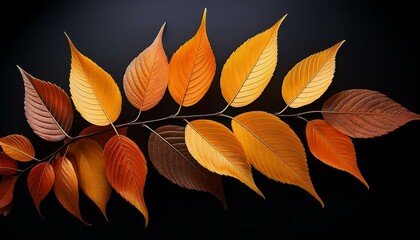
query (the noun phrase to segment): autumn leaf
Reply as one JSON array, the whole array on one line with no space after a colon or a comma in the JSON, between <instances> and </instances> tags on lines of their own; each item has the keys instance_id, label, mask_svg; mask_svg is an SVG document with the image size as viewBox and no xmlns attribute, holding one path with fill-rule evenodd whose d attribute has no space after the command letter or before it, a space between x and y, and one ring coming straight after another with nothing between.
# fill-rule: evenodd
<instances>
[{"instance_id":1,"label":"autumn leaf","mask_svg":"<svg viewBox=\"0 0 420 240\"><path fill-rule=\"evenodd\" d=\"M213 80L216 69L216 60L207 35L206 28L206 10L205 8L200 26L195 36L182 45L173 55L169 63L169 81L168 88L171 95L176 102L181 106L187 107L196 104L207 92Z\"/></svg>"},{"instance_id":2,"label":"autumn leaf","mask_svg":"<svg viewBox=\"0 0 420 240\"><path fill-rule=\"evenodd\" d=\"M33 159L35 155L35 151L29 139L22 135L18 134L12 134L7 136L0 138L0 145L5 153L11 158L22 162L27 162Z\"/></svg>"},{"instance_id":3,"label":"autumn leaf","mask_svg":"<svg viewBox=\"0 0 420 240\"><path fill-rule=\"evenodd\" d=\"M231 123L233 131L237 138L242 144L252 166L269 178L283 183L290 184L301 187L313 196L324 208L324 203L316 192L312 184L309 173L304 146L298 137L288 125L273 114L260 111L251 111L239 115L233 118Z\"/></svg>"},{"instance_id":4,"label":"autumn leaf","mask_svg":"<svg viewBox=\"0 0 420 240\"><path fill-rule=\"evenodd\" d=\"M66 33L71 52L70 90L71 96L76 109L80 113L83 118L92 124L100 126L105 126L115 122L118 118L121 112L122 104L122 97L118 86L111 75L110 75L95 63L78 51Z\"/></svg>"},{"instance_id":5,"label":"autumn leaf","mask_svg":"<svg viewBox=\"0 0 420 240\"><path fill-rule=\"evenodd\" d=\"M323 117L331 126L350 137L357 138L369 138L381 136L393 131L405 124L411 121L420 120L420 115L410 111L384 94L377 91L362 89L351 89L342 91L331 96L324 104L322 108L322 113Z\"/></svg>"},{"instance_id":6,"label":"autumn leaf","mask_svg":"<svg viewBox=\"0 0 420 240\"><path fill-rule=\"evenodd\" d=\"M103 156L105 163L106 176L114 189L126 200L142 213L145 219L145 226L147 226L149 217L143 194L145 185L147 170L147 165L145 157L139 147L132 140L125 136L121 135L116 135L109 140L104 149Z\"/></svg>"},{"instance_id":7,"label":"autumn leaf","mask_svg":"<svg viewBox=\"0 0 420 240\"><path fill-rule=\"evenodd\" d=\"M188 150L191 154L202 166L215 173L232 177L237 179L246 185L262 197L265 198L262 192L259 190L254 181L251 170L251 166L246 157L243 147L232 132L227 127L220 123L210 120L201 119L189 122L185 129L185 142Z\"/></svg>"},{"instance_id":8,"label":"autumn leaf","mask_svg":"<svg viewBox=\"0 0 420 240\"><path fill-rule=\"evenodd\" d=\"M16 173L18 168L18 162L15 160L11 158L6 154L2 152L0 152L0 175L12 175Z\"/></svg>"},{"instance_id":9,"label":"autumn leaf","mask_svg":"<svg viewBox=\"0 0 420 240\"><path fill-rule=\"evenodd\" d=\"M226 201L221 176L208 170L199 164L189 152L185 143L185 128L177 125L167 125L158 128L150 135L148 143L148 152L152 163L159 173L173 183L184 188L211 193L221 201L226 209Z\"/></svg>"},{"instance_id":10,"label":"autumn leaf","mask_svg":"<svg viewBox=\"0 0 420 240\"><path fill-rule=\"evenodd\" d=\"M25 115L30 126L35 133L42 138L48 141L60 141L67 137L72 126L74 114L73 107L67 94L64 90L54 84L36 78L31 75L18 66L18 68L23 78L25 89L25 99L24 103L25 109Z\"/></svg>"},{"instance_id":11,"label":"autumn leaf","mask_svg":"<svg viewBox=\"0 0 420 240\"><path fill-rule=\"evenodd\" d=\"M288 107L295 108L301 107L311 103L318 99L327 89L331 83L335 72L336 62L336 55L340 47L344 42L344 40L337 43L331 47L308 57L298 63L288 72L283 81L282 88L282 96Z\"/></svg>"},{"instance_id":12,"label":"autumn leaf","mask_svg":"<svg viewBox=\"0 0 420 240\"><path fill-rule=\"evenodd\" d=\"M136 57L127 67L123 79L123 87L127 98L131 104L141 111L149 110L158 104L164 95L169 81L169 66L168 59L163 47L162 38L163 31L166 24L165 22L161 28L153 43Z\"/></svg>"},{"instance_id":13,"label":"autumn leaf","mask_svg":"<svg viewBox=\"0 0 420 240\"><path fill-rule=\"evenodd\" d=\"M58 200L66 210L76 217L85 224L90 225L84 221L81 215L79 207L79 197L78 180L73 166L71 162L65 157L61 157L63 158L58 159L54 167L55 176L54 187L53 185L54 192Z\"/></svg>"},{"instance_id":14,"label":"autumn leaf","mask_svg":"<svg viewBox=\"0 0 420 240\"><path fill-rule=\"evenodd\" d=\"M256 35L245 42L233 52L224 65L221 73L220 84L223 96L229 106L236 107L243 107L255 101L262 93L270 81L276 68L277 60L277 36L280 25L287 15L285 15L270 28Z\"/></svg>"},{"instance_id":15,"label":"autumn leaf","mask_svg":"<svg viewBox=\"0 0 420 240\"><path fill-rule=\"evenodd\" d=\"M13 203L14 191L15 186L18 178L19 177L14 175L12 176L4 176L1 178L0 185L0 210L3 214L4 215L5 213L2 211L5 211L7 215L8 212L7 209L8 206Z\"/></svg>"},{"instance_id":16,"label":"autumn leaf","mask_svg":"<svg viewBox=\"0 0 420 240\"><path fill-rule=\"evenodd\" d=\"M0 208L0 215L2 215L6 217L9 214L13 208L13 202L10 203L10 204L2 208Z\"/></svg>"},{"instance_id":17,"label":"autumn leaf","mask_svg":"<svg viewBox=\"0 0 420 240\"><path fill-rule=\"evenodd\" d=\"M116 133L112 127L108 126L102 126L90 125L82 130L79 135L79 136L84 135L96 134L88 137L92 139L95 140L103 149L107 142L110 138L116 135ZM122 135L126 135L127 133L128 128L127 127L123 127L121 128L117 128L117 130L118 134ZM98 134L95 133L100 133Z\"/></svg>"},{"instance_id":18,"label":"autumn leaf","mask_svg":"<svg viewBox=\"0 0 420 240\"><path fill-rule=\"evenodd\" d=\"M55 179L55 175L54 170L52 166L49 162L43 162L38 164L30 170L27 179L28 188L36 208L41 217L43 217L40 210L40 205L42 200L49 194L52 189L54 185Z\"/></svg>"},{"instance_id":19,"label":"autumn leaf","mask_svg":"<svg viewBox=\"0 0 420 240\"><path fill-rule=\"evenodd\" d=\"M106 219L107 219L106 206L111 195L112 188L106 176L105 167L105 163L103 159L103 149L97 142L89 138L85 138L76 141L69 146L67 155L74 156L77 166L76 170L78 179L78 182L81 189L100 209Z\"/></svg>"},{"instance_id":20,"label":"autumn leaf","mask_svg":"<svg viewBox=\"0 0 420 240\"><path fill-rule=\"evenodd\" d=\"M337 169L345 171L351 174L358 179L368 188L370 187L362 175L357 165L355 149L351 139L347 136L329 125L325 120L316 119L307 122L306 129L306 136L309 148L312 154L317 158L326 164Z\"/></svg>"}]
</instances>

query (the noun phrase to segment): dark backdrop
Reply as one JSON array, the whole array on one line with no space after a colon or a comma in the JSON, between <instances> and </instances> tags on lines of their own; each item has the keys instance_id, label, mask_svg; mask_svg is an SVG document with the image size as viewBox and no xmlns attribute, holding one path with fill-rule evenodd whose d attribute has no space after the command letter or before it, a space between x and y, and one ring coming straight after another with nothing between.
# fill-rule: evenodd
<instances>
[{"instance_id":1,"label":"dark backdrop","mask_svg":"<svg viewBox=\"0 0 420 240\"><path fill-rule=\"evenodd\" d=\"M219 81L222 66L233 50L250 37L270 27L284 15L288 14L280 28L278 38L278 64L272 80L260 98L249 106L238 109L229 108L226 113L232 115L251 110L278 111L285 107L281 95L281 82L287 71L303 58L331 46L341 40L347 40L338 52L336 74L331 85L322 97L309 106L287 112L318 110L329 96L344 89L363 88L380 91L412 111L420 114L420 88L418 70L418 27L415 23L415 8L409 0L389 3L382 1L335 1L331 0L305 1L288 0L266 1L156 1L66 1L11 2L11 7L2 6L0 21L2 34L0 48L0 137L15 133L26 135L32 142L40 159L62 144L46 142L32 132L24 117L23 100L24 94L23 83L16 64L38 78L55 83L67 91L70 66L70 53L64 32L68 34L78 49L111 74L122 90L122 77L129 62L151 43L163 23L168 22L163 37L164 47L169 59L179 46L194 35L198 27L204 8L207 8L207 30L217 61L216 75L210 90L197 105L181 110L184 114L211 113L222 109L226 104L220 92ZM228 207L224 209L218 200L209 194L180 188L159 175L148 160L148 172L145 190L145 198L150 216L149 226L145 229L143 215L114 192L107 208L109 223L105 220L96 206L82 194L80 201L82 216L93 225L88 227L66 211L52 193L41 203L44 220L37 214L26 185L26 173L21 177L16 185L14 208L7 217L0 216L0 239L12 239L24 236L38 237L73 237L81 239L106 236L142 239L201 239L254 237L284 239L347 238L369 236L414 236L418 232L416 221L419 213L418 180L417 172L419 122L411 122L387 135L372 139L354 139L360 171L371 186L368 191L361 182L349 174L334 169L320 162L309 153L304 134L304 122L297 119L285 119L301 138L307 151L310 174L315 188L326 205L323 210L316 200L300 188L273 181L254 170L254 180L266 197L265 201L243 184L232 178L223 178ZM177 106L168 93L154 109L143 113L142 119L158 118L176 112ZM128 136L137 142L147 157L147 141L149 134L146 130L135 127L129 129ZM124 97L123 110L118 122L128 122L138 113ZM71 135L77 134L87 124L77 113ZM160 124L150 125L155 129Z\"/></svg>"}]
</instances>

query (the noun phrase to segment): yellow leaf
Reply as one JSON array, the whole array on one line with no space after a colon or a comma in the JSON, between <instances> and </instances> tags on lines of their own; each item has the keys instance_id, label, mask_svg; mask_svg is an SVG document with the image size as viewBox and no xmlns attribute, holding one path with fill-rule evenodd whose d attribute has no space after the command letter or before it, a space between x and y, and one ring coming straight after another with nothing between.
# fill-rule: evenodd
<instances>
[{"instance_id":1,"label":"yellow leaf","mask_svg":"<svg viewBox=\"0 0 420 240\"><path fill-rule=\"evenodd\" d=\"M182 45L173 55L169 64L169 81L168 88L171 95L176 102L181 106L187 107L196 104L205 94L208 90L214 77L216 69L216 60L207 35L206 28L206 10L205 8L202 18L201 24L195 36Z\"/></svg>"},{"instance_id":2,"label":"yellow leaf","mask_svg":"<svg viewBox=\"0 0 420 240\"><path fill-rule=\"evenodd\" d=\"M70 145L68 149L68 155L73 155L76 159L78 175L79 185L81 189L100 209L105 217L107 219L106 210L106 206L111 195L112 188L106 176L105 165L103 158L103 148L93 139L86 138L78 140Z\"/></svg>"},{"instance_id":3,"label":"yellow leaf","mask_svg":"<svg viewBox=\"0 0 420 240\"><path fill-rule=\"evenodd\" d=\"M309 170L307 164L305 149L299 138L287 124L274 115L260 111L254 111L241 114L232 119L232 127L235 135L242 144L252 166L269 178L284 183L299 186L308 192L324 206L323 202L316 192L312 184L309 174Z\"/></svg>"},{"instance_id":4,"label":"yellow leaf","mask_svg":"<svg viewBox=\"0 0 420 240\"><path fill-rule=\"evenodd\" d=\"M164 24L161 28L158 34L152 44L142 52L131 62L127 68L123 78L123 85L126 96L130 103L138 109L142 111L145 111L150 109L157 105L164 95L169 81L169 66L167 57L162 44L162 36L164 28L166 24Z\"/></svg>"},{"instance_id":5,"label":"yellow leaf","mask_svg":"<svg viewBox=\"0 0 420 240\"><path fill-rule=\"evenodd\" d=\"M94 125L103 126L109 125L117 120L120 114L122 106L122 97L118 86L110 74L109 74L91 60L78 51L66 34L70 48L72 57L71 58L70 85L70 91L72 99L76 109L81 115L86 120Z\"/></svg>"},{"instance_id":6,"label":"yellow leaf","mask_svg":"<svg viewBox=\"0 0 420 240\"><path fill-rule=\"evenodd\" d=\"M251 166L246 157L243 147L232 132L225 126L217 122L210 120L195 120L188 123L185 130L185 142L190 153L201 165L211 171L219 174L233 177L239 180L264 198L264 196L255 184L252 175Z\"/></svg>"},{"instance_id":7,"label":"yellow leaf","mask_svg":"<svg viewBox=\"0 0 420 240\"><path fill-rule=\"evenodd\" d=\"M222 69L220 83L223 97L230 106L237 107L243 107L255 101L262 93L268 84L272 77L277 63L277 36L280 25L287 15L285 15L269 29L249 39L234 51L228 59Z\"/></svg>"},{"instance_id":8,"label":"yellow leaf","mask_svg":"<svg viewBox=\"0 0 420 240\"><path fill-rule=\"evenodd\" d=\"M362 175L357 165L356 154L351 138L332 127L325 120L315 119L308 122L306 126L306 135L309 148L312 154L317 158L326 164L337 169L345 171L351 174L358 179L368 188L370 187Z\"/></svg>"},{"instance_id":9,"label":"yellow leaf","mask_svg":"<svg viewBox=\"0 0 420 240\"><path fill-rule=\"evenodd\" d=\"M325 50L312 55L299 62L288 72L283 81L282 88L282 95L286 104L292 108L296 108L310 104L319 98L327 89L331 83L334 75L335 69L336 55L340 47L344 42L344 40Z\"/></svg>"}]
</instances>

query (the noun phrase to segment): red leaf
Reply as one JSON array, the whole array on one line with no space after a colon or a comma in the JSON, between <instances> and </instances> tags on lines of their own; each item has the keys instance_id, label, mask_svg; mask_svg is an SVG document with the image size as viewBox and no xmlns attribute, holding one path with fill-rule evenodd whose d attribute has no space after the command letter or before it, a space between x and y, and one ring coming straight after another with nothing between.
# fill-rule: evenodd
<instances>
[{"instance_id":1,"label":"red leaf","mask_svg":"<svg viewBox=\"0 0 420 240\"><path fill-rule=\"evenodd\" d=\"M14 176L3 176L0 182L0 209L2 209L6 207L12 203L13 202L13 198L14 190L18 177L13 175Z\"/></svg>"},{"instance_id":2,"label":"red leaf","mask_svg":"<svg viewBox=\"0 0 420 240\"><path fill-rule=\"evenodd\" d=\"M146 178L147 170L146 160L142 152L136 144L136 143L125 136L121 135L117 135L112 137L105 146L103 155L105 162L106 175L112 186L121 196L140 211L143 215L145 219L145 227L148 223L148 213L143 195Z\"/></svg>"},{"instance_id":3,"label":"red leaf","mask_svg":"<svg viewBox=\"0 0 420 240\"><path fill-rule=\"evenodd\" d=\"M47 162L42 162L31 169L28 175L27 180L28 188L34 203L40 216L43 217L40 210L40 204L42 200L46 197L51 190L54 184L55 179L55 175L54 170L51 164Z\"/></svg>"},{"instance_id":4,"label":"red leaf","mask_svg":"<svg viewBox=\"0 0 420 240\"><path fill-rule=\"evenodd\" d=\"M8 205L2 208L0 208L0 214L4 215L2 216L7 216L11 211L13 207L13 202Z\"/></svg>"},{"instance_id":5,"label":"red leaf","mask_svg":"<svg viewBox=\"0 0 420 240\"><path fill-rule=\"evenodd\" d=\"M55 165L54 170L55 171L54 192L57 198L63 207L85 224L90 225L84 221L81 215L79 208L79 193L77 176L72 164L66 157L61 157L63 158L58 159Z\"/></svg>"},{"instance_id":6,"label":"red leaf","mask_svg":"<svg viewBox=\"0 0 420 240\"><path fill-rule=\"evenodd\" d=\"M103 148L107 142L110 138L116 135L114 129L110 126L101 126L91 125L82 130L79 135L85 135L92 134L98 132L102 132L102 133L95 135L94 135L90 137L94 140ZM126 135L127 133L128 128L126 127L122 127L124 128L118 128L117 130L120 135Z\"/></svg>"},{"instance_id":7,"label":"red leaf","mask_svg":"<svg viewBox=\"0 0 420 240\"><path fill-rule=\"evenodd\" d=\"M17 171L18 166L18 162L15 160L11 158L6 154L2 152L0 152L0 175L12 175L16 173Z\"/></svg>"},{"instance_id":8,"label":"red leaf","mask_svg":"<svg viewBox=\"0 0 420 240\"><path fill-rule=\"evenodd\" d=\"M58 141L62 140L66 137L72 126L74 114L72 105L70 99L65 91L56 85L49 82L43 81L32 76L28 73L18 66L18 68L21 73L25 87L25 99L24 103L25 109L25 115L30 126L37 135L48 141Z\"/></svg>"},{"instance_id":9,"label":"red leaf","mask_svg":"<svg viewBox=\"0 0 420 240\"><path fill-rule=\"evenodd\" d=\"M328 99L324 104L322 108L322 114L325 120L332 126L348 136L355 138L366 138L377 137L388 133L413 120L420 120L420 115L410 111L385 95L379 92L365 89L352 89L337 93Z\"/></svg>"},{"instance_id":10,"label":"red leaf","mask_svg":"<svg viewBox=\"0 0 420 240\"><path fill-rule=\"evenodd\" d=\"M172 125L166 125L155 130L156 134L152 133L149 138L148 146L148 150L151 161L160 174L175 184L188 189L209 192L219 199L226 209L226 201L223 189L222 180L221 176L206 169L197 162L189 152L185 143L185 128L180 126Z\"/></svg>"}]
</instances>

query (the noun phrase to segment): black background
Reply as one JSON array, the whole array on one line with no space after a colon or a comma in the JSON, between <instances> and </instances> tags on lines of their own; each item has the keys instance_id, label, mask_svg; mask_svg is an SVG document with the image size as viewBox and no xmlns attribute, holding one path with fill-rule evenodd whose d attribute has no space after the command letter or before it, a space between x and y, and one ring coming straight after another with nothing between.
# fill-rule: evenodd
<instances>
[{"instance_id":1,"label":"black background","mask_svg":"<svg viewBox=\"0 0 420 240\"><path fill-rule=\"evenodd\" d=\"M164 48L169 59L178 47L194 35L199 25L204 8L207 8L207 31L217 62L216 74L210 90L200 102L192 107L182 109L182 114L212 113L221 110L226 104L220 92L219 80L222 66L231 53L247 39L270 27L284 15L289 14L280 27L278 37L278 63L272 80L260 98L248 106L237 109L229 108L226 113L232 115L251 110L274 112L283 109L284 105L281 95L281 82L285 75L297 62L311 54L329 47L342 40L346 40L337 54L336 73L331 85L321 98L309 106L298 109L287 109L287 113L320 109L328 97L341 90L363 88L382 92L413 112L420 113L420 88L418 70L418 27L415 23L415 8L411 1L386 2L382 1L285 0L271 1L156 1L42 1L14 4L1 8L0 21L2 34L0 48L0 136L23 134L32 141L39 159L63 144L46 142L33 133L25 119L23 105L24 87L16 64L36 77L57 84L68 92L68 79L70 68L70 53L64 32L68 34L77 48L111 74L122 90L122 79L125 69L132 59L152 42L162 24L167 22L163 37ZM143 215L114 192L107 206L108 223L93 203L81 194L80 204L82 217L93 226L86 226L62 207L52 193L40 204L45 220L38 215L26 185L26 172L19 178L15 191L14 209L7 217L0 216L0 239L13 239L25 236L50 238L73 237L83 239L103 236L143 239L214 239L251 237L281 239L311 239L398 236L403 238L417 235L419 207L417 166L420 127L418 122L411 122L384 136L371 139L354 139L359 169L370 185L370 190L350 174L334 169L320 162L309 153L304 134L304 122L297 119L285 118L305 144L311 177L315 188L325 204L325 209L303 189L270 180L257 171L253 171L255 182L266 196L265 200L237 180L224 176L223 180L227 201L227 210L210 194L180 188L159 175L148 160L148 172L145 190L145 198L150 217L149 225L145 228ZM174 113L178 107L167 91L161 102L154 108L142 114L144 120L166 116ZM147 157L147 141L149 134L145 129L134 127L129 129L128 136L136 141ZM127 101L122 91L124 102L118 123L127 122L135 118L137 111ZM88 124L76 113L71 135L75 135ZM150 125L155 128L163 124L184 124L178 121ZM321 118L314 113L306 118ZM225 119L215 119L228 125Z\"/></svg>"}]
</instances>

